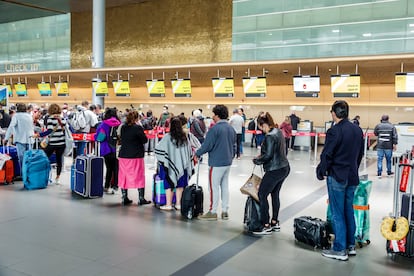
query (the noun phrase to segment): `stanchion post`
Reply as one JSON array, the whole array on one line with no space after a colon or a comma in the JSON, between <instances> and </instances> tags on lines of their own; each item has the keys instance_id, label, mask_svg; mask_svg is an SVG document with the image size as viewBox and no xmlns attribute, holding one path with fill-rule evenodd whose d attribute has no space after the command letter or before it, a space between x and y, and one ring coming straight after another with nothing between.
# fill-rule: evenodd
<instances>
[{"instance_id":1,"label":"stanchion post","mask_svg":"<svg viewBox=\"0 0 414 276\"><path fill-rule=\"evenodd\" d=\"M317 153L318 143L318 133L315 133L315 142L314 157L314 165L316 166Z\"/></svg>"},{"instance_id":2,"label":"stanchion post","mask_svg":"<svg viewBox=\"0 0 414 276\"><path fill-rule=\"evenodd\" d=\"M365 134L364 147L364 170L366 170L367 166L367 153L368 139L369 135L367 134Z\"/></svg>"}]
</instances>

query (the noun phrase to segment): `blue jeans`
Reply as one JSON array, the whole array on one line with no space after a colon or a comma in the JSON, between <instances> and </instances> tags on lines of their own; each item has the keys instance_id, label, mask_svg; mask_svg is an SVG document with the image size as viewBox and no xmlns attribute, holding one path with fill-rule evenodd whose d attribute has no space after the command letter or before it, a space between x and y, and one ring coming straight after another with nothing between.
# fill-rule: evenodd
<instances>
[{"instance_id":1,"label":"blue jeans","mask_svg":"<svg viewBox=\"0 0 414 276\"><path fill-rule=\"evenodd\" d=\"M16 146L17 152L19 163L22 172L22 169L23 159L25 151L29 150L29 144L25 144L17 142L16 141Z\"/></svg>"},{"instance_id":2,"label":"blue jeans","mask_svg":"<svg viewBox=\"0 0 414 276\"><path fill-rule=\"evenodd\" d=\"M388 174L390 174L392 169L391 163L392 157L392 149L377 149L377 157L378 155L377 161L377 165L378 175L381 175L382 173L382 166L384 155L386 159L387 173Z\"/></svg>"},{"instance_id":3,"label":"blue jeans","mask_svg":"<svg viewBox=\"0 0 414 276\"><path fill-rule=\"evenodd\" d=\"M355 246L355 233L356 229L353 206L354 194L357 186L353 185L348 185L348 181L341 183L336 181L332 176L327 176L327 185L329 198L329 202L332 214L332 221L335 238L332 249L335 251L342 251L346 249L350 246Z\"/></svg>"}]
</instances>

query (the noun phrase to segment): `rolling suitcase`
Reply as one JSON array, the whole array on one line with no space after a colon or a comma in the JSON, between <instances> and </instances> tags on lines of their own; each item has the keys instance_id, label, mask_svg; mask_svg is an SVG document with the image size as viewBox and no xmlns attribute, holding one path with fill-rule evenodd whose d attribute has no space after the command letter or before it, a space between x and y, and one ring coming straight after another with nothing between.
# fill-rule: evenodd
<instances>
[{"instance_id":1,"label":"rolling suitcase","mask_svg":"<svg viewBox=\"0 0 414 276\"><path fill-rule=\"evenodd\" d=\"M104 174L104 158L99 155L99 143L95 143L95 149L98 155L87 155L77 156L75 160L74 172L73 187L74 192L86 198L97 198L103 196Z\"/></svg>"},{"instance_id":2,"label":"rolling suitcase","mask_svg":"<svg viewBox=\"0 0 414 276\"><path fill-rule=\"evenodd\" d=\"M198 185L199 179L199 172L200 162L197 166L196 179L196 183L185 187L183 193L181 201L181 213L184 218L188 219L192 219L203 213L203 204L204 200L203 195L203 191L202 187Z\"/></svg>"},{"instance_id":3,"label":"rolling suitcase","mask_svg":"<svg viewBox=\"0 0 414 276\"><path fill-rule=\"evenodd\" d=\"M14 175L14 165L12 160L10 156L6 154L0 154L1 155L0 158L2 161L2 163L0 171L0 184L4 184L6 185L11 184L13 183Z\"/></svg>"},{"instance_id":4,"label":"rolling suitcase","mask_svg":"<svg viewBox=\"0 0 414 276\"><path fill-rule=\"evenodd\" d=\"M329 240L331 232L330 228L327 222L322 220L318 218L314 218L309 216L302 216L294 219L294 235L296 240L317 248L325 249L330 247L330 243Z\"/></svg>"},{"instance_id":5,"label":"rolling suitcase","mask_svg":"<svg viewBox=\"0 0 414 276\"><path fill-rule=\"evenodd\" d=\"M21 176L21 170L17 152L17 148L14 146L0 146L0 152L4 153L10 156L12 161L13 161L14 177L14 179L22 177Z\"/></svg>"},{"instance_id":6,"label":"rolling suitcase","mask_svg":"<svg viewBox=\"0 0 414 276\"><path fill-rule=\"evenodd\" d=\"M29 190L46 188L50 180L50 175L51 169L49 160L47 156L43 150L34 149L30 149L24 153L22 168L22 176L24 187Z\"/></svg>"},{"instance_id":7,"label":"rolling suitcase","mask_svg":"<svg viewBox=\"0 0 414 276\"><path fill-rule=\"evenodd\" d=\"M243 220L245 230L249 233L259 230L263 227L261 220L260 211L260 207L259 203L250 196L248 196L248 197L245 204L244 221Z\"/></svg>"},{"instance_id":8,"label":"rolling suitcase","mask_svg":"<svg viewBox=\"0 0 414 276\"><path fill-rule=\"evenodd\" d=\"M157 167L157 171L153 176L153 198L154 206L158 208L161 206L166 204L166 195L165 191L164 182L167 181L166 178L166 172L163 165L158 163ZM175 195L175 193L172 200L172 204L176 202Z\"/></svg>"}]
</instances>

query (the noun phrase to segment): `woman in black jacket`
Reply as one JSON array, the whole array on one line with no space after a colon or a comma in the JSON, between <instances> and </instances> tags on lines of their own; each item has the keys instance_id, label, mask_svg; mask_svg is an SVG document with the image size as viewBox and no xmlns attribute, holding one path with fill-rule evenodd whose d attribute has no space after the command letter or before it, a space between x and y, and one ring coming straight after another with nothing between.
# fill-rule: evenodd
<instances>
[{"instance_id":1,"label":"woman in black jacket","mask_svg":"<svg viewBox=\"0 0 414 276\"><path fill-rule=\"evenodd\" d=\"M278 218L280 206L279 192L283 183L290 171L289 163L286 156L285 147L285 139L280 129L275 124L270 114L267 111L264 116L258 118L258 125L265 135L264 141L261 147L261 154L252 160L255 165L262 165L265 172L258 193L260 204L260 212L263 228L253 232L253 234L262 235L270 234L274 231L280 231L280 228ZM269 206L267 198L270 193L272 200L272 218L270 221L269 210Z\"/></svg>"}]
</instances>

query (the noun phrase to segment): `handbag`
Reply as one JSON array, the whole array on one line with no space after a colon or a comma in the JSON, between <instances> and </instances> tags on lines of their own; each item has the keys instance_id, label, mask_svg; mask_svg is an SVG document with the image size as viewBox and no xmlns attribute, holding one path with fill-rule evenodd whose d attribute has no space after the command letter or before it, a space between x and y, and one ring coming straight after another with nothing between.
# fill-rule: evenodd
<instances>
[{"instance_id":1,"label":"handbag","mask_svg":"<svg viewBox=\"0 0 414 276\"><path fill-rule=\"evenodd\" d=\"M241 187L240 190L242 194L245 194L250 196L255 200L258 202L259 202L258 192L262 178L253 173L255 168L255 166L251 175L247 180Z\"/></svg>"}]
</instances>

